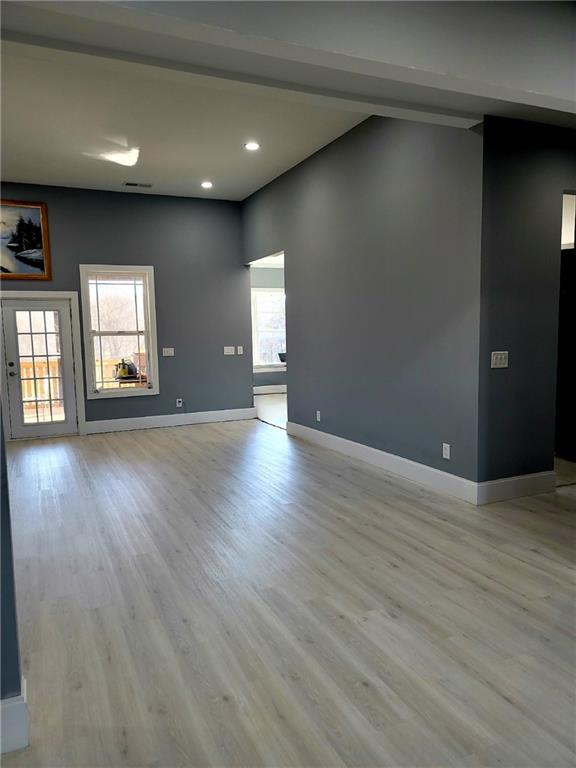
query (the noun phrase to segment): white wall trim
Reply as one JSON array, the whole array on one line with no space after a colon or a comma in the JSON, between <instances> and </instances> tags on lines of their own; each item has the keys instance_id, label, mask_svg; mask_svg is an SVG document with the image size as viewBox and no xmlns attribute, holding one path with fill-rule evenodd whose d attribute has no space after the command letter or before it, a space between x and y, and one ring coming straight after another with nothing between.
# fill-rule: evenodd
<instances>
[{"instance_id":1,"label":"white wall trim","mask_svg":"<svg viewBox=\"0 0 576 768\"><path fill-rule=\"evenodd\" d=\"M276 385L271 385L253 386L253 392L255 395L270 394L281 394L287 392L287 384L278 384Z\"/></svg>"},{"instance_id":2,"label":"white wall trim","mask_svg":"<svg viewBox=\"0 0 576 768\"><path fill-rule=\"evenodd\" d=\"M275 372L285 372L288 364L279 362L280 363L273 363L253 366L253 373L255 374Z\"/></svg>"},{"instance_id":3,"label":"white wall trim","mask_svg":"<svg viewBox=\"0 0 576 768\"><path fill-rule=\"evenodd\" d=\"M112 398L158 395L160 393L155 288L154 266L150 266L91 264L79 264L83 318L84 346L86 357L86 383L87 387L86 396L88 400L100 400ZM148 336L146 340L148 359L148 375L151 380L146 388L124 388L96 389L93 355L94 342L90 327L91 312L90 307L89 280L91 274L100 272L136 274L140 273L146 275L144 309L146 317L146 332Z\"/></svg>"},{"instance_id":4,"label":"white wall trim","mask_svg":"<svg viewBox=\"0 0 576 768\"><path fill-rule=\"evenodd\" d=\"M103 420L86 422L84 434L96 434L100 433L168 427L242 420L256 419L256 408L244 408L242 409L235 409L149 416L144 417Z\"/></svg>"},{"instance_id":5,"label":"white wall trim","mask_svg":"<svg viewBox=\"0 0 576 768\"><path fill-rule=\"evenodd\" d=\"M555 470L537 473L515 476L477 483L477 504L481 505L544 493L554 492L556 485L556 475Z\"/></svg>"},{"instance_id":6,"label":"white wall trim","mask_svg":"<svg viewBox=\"0 0 576 768\"><path fill-rule=\"evenodd\" d=\"M290 435L372 465L439 493L451 496L475 505L480 505L524 496L553 491L555 487L555 475L554 471L500 479L493 481L478 483L356 442L288 421L286 432Z\"/></svg>"},{"instance_id":7,"label":"white wall trim","mask_svg":"<svg viewBox=\"0 0 576 768\"><path fill-rule=\"evenodd\" d=\"M21 695L2 699L0 705L0 737L1 739L0 750L2 754L25 748L29 743L29 721L28 708L26 698L26 680L22 678Z\"/></svg>"}]
</instances>

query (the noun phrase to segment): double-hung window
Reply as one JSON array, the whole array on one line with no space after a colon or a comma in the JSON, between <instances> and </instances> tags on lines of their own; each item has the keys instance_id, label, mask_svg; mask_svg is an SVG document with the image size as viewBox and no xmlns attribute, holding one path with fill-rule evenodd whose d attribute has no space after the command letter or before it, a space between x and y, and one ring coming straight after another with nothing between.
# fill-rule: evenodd
<instances>
[{"instance_id":1,"label":"double-hung window","mask_svg":"<svg viewBox=\"0 0 576 768\"><path fill-rule=\"evenodd\" d=\"M286 353L286 347L285 293L283 288L252 288L252 318L253 340L253 361L255 366L260 366L268 364L280 364L279 353Z\"/></svg>"},{"instance_id":2,"label":"double-hung window","mask_svg":"<svg viewBox=\"0 0 576 768\"><path fill-rule=\"evenodd\" d=\"M88 399L154 394L159 394L154 285L154 267L113 266L109 265L80 265L87 387Z\"/></svg>"}]
</instances>

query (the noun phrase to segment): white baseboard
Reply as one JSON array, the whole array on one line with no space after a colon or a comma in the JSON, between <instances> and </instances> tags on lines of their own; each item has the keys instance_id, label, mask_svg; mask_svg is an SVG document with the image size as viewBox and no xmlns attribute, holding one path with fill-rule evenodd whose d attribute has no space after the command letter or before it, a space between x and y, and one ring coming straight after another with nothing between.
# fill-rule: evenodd
<instances>
[{"instance_id":1,"label":"white baseboard","mask_svg":"<svg viewBox=\"0 0 576 768\"><path fill-rule=\"evenodd\" d=\"M556 475L555 470L511 477L478 483L477 504L481 505L544 493L554 492L556 485Z\"/></svg>"},{"instance_id":2,"label":"white baseboard","mask_svg":"<svg viewBox=\"0 0 576 768\"><path fill-rule=\"evenodd\" d=\"M481 505L518 497L553 491L555 487L555 472L545 472L478 483L359 443L288 421L287 428L288 434L372 465L437 492L454 497L475 505Z\"/></svg>"},{"instance_id":3,"label":"white baseboard","mask_svg":"<svg viewBox=\"0 0 576 768\"><path fill-rule=\"evenodd\" d=\"M0 720L1 724L0 737L1 741L0 746L0 750L2 754L25 748L29 743L29 723L28 708L26 700L26 681L22 678L22 691L21 695L2 699L0 705Z\"/></svg>"},{"instance_id":4,"label":"white baseboard","mask_svg":"<svg viewBox=\"0 0 576 768\"><path fill-rule=\"evenodd\" d=\"M277 385L270 385L254 386L253 391L254 395L265 394L279 394L287 392L287 384L279 384Z\"/></svg>"},{"instance_id":5,"label":"white baseboard","mask_svg":"<svg viewBox=\"0 0 576 768\"><path fill-rule=\"evenodd\" d=\"M256 408L235 409L201 412L184 413L131 418L112 419L86 422L81 434L94 434L110 432L188 425L252 419L256 418Z\"/></svg>"}]
</instances>

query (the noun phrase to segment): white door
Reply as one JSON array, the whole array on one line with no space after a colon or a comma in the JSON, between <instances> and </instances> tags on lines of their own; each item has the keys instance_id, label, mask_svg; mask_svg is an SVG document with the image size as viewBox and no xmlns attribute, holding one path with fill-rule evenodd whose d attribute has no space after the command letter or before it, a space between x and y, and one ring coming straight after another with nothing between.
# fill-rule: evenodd
<instances>
[{"instance_id":1,"label":"white door","mask_svg":"<svg viewBox=\"0 0 576 768\"><path fill-rule=\"evenodd\" d=\"M4 349L4 370L5 380L3 406L8 410L11 438L27 438L69 434L78 432L72 339L71 310L69 300L31 299L2 299L2 317Z\"/></svg>"}]
</instances>

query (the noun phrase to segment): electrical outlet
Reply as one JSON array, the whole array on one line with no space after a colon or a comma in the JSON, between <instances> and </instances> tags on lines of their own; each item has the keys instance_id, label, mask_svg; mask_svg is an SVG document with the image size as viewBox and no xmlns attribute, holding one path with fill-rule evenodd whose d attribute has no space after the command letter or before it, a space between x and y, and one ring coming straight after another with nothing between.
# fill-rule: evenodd
<instances>
[{"instance_id":1,"label":"electrical outlet","mask_svg":"<svg viewBox=\"0 0 576 768\"><path fill-rule=\"evenodd\" d=\"M162 350L162 356L165 357L173 357L174 355L174 348L168 347L163 347Z\"/></svg>"},{"instance_id":2,"label":"electrical outlet","mask_svg":"<svg viewBox=\"0 0 576 768\"><path fill-rule=\"evenodd\" d=\"M241 345L237 346L237 354L239 355L243 355L244 353L243 347L244 346Z\"/></svg>"},{"instance_id":3,"label":"electrical outlet","mask_svg":"<svg viewBox=\"0 0 576 768\"><path fill-rule=\"evenodd\" d=\"M491 368L508 368L509 363L508 358L508 351L491 351Z\"/></svg>"},{"instance_id":4,"label":"electrical outlet","mask_svg":"<svg viewBox=\"0 0 576 768\"><path fill-rule=\"evenodd\" d=\"M183 399L181 398L177 398L176 401L176 407L178 408L182 408L183 406Z\"/></svg>"},{"instance_id":5,"label":"electrical outlet","mask_svg":"<svg viewBox=\"0 0 576 768\"><path fill-rule=\"evenodd\" d=\"M318 410L316 412L316 420L317 422L321 422L321 412L322 411Z\"/></svg>"},{"instance_id":6,"label":"electrical outlet","mask_svg":"<svg viewBox=\"0 0 576 768\"><path fill-rule=\"evenodd\" d=\"M446 443L442 443L442 455L443 459L445 459L450 460L451 456L450 457L451 448L450 444Z\"/></svg>"},{"instance_id":7,"label":"electrical outlet","mask_svg":"<svg viewBox=\"0 0 576 768\"><path fill-rule=\"evenodd\" d=\"M236 351L234 346L224 346L223 351L224 355L235 355Z\"/></svg>"}]
</instances>

